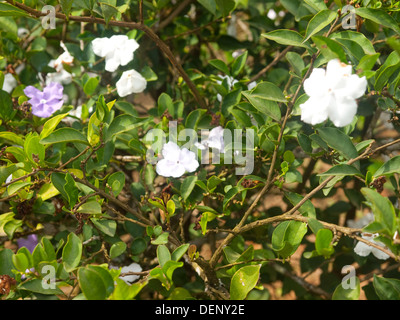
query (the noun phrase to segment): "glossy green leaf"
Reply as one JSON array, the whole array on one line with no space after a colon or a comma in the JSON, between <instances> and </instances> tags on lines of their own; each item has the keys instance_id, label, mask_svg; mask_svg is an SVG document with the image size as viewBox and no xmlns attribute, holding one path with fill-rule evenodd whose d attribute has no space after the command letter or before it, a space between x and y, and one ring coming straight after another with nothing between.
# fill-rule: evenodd
<instances>
[{"instance_id":1,"label":"glossy green leaf","mask_svg":"<svg viewBox=\"0 0 400 320\"><path fill-rule=\"evenodd\" d=\"M124 173L119 171L120 172L116 172L110 175L107 181L108 186L111 187L113 194L116 198L118 196L124 187L125 183L125 177Z\"/></svg>"},{"instance_id":2,"label":"glossy green leaf","mask_svg":"<svg viewBox=\"0 0 400 320\"><path fill-rule=\"evenodd\" d=\"M331 230L327 229L321 229L316 233L315 247L318 254L323 256L327 259L328 258L334 253L334 249L332 245L333 234Z\"/></svg>"},{"instance_id":3,"label":"glossy green leaf","mask_svg":"<svg viewBox=\"0 0 400 320\"><path fill-rule=\"evenodd\" d=\"M398 24L395 19L386 12L384 10L372 8L362 7L358 8L356 8L355 11L357 15L362 17L363 18L368 19L376 23L389 28L396 32L398 34L400 34L400 28Z\"/></svg>"},{"instance_id":4,"label":"glossy green leaf","mask_svg":"<svg viewBox=\"0 0 400 320\"><path fill-rule=\"evenodd\" d=\"M62 295L63 291L57 287L56 286L53 290L50 286L50 288L46 288L44 287L41 279L35 279L22 283L19 287L19 289L21 289L36 293L47 295Z\"/></svg>"},{"instance_id":5,"label":"glossy green leaf","mask_svg":"<svg viewBox=\"0 0 400 320\"><path fill-rule=\"evenodd\" d=\"M387 233L392 237L394 233L396 228L396 217L395 210L392 204L389 199L383 196L377 192L371 189L367 188L362 188L361 191L367 201L367 204L371 207L372 213L373 211L375 217L375 221L381 224L385 228Z\"/></svg>"},{"instance_id":6,"label":"glossy green leaf","mask_svg":"<svg viewBox=\"0 0 400 320\"><path fill-rule=\"evenodd\" d=\"M397 279L385 278L374 274L373 279L373 284L375 291L380 299L383 300L400 300L400 280Z\"/></svg>"},{"instance_id":7,"label":"glossy green leaf","mask_svg":"<svg viewBox=\"0 0 400 320\"><path fill-rule=\"evenodd\" d=\"M112 277L106 270L100 271L101 267L88 266L90 267L80 268L78 270L78 278L79 286L87 300L105 300L112 292L114 286Z\"/></svg>"},{"instance_id":8,"label":"glossy green leaf","mask_svg":"<svg viewBox=\"0 0 400 320\"><path fill-rule=\"evenodd\" d=\"M374 179L380 176L395 173L400 173L400 156L396 156L390 159L377 169L373 176Z\"/></svg>"},{"instance_id":9,"label":"glossy green leaf","mask_svg":"<svg viewBox=\"0 0 400 320\"><path fill-rule=\"evenodd\" d=\"M96 218L92 218L90 219L96 227L98 229L105 234L112 237L114 236L116 231L117 225L116 221L112 220L102 219Z\"/></svg>"},{"instance_id":10,"label":"glossy green leaf","mask_svg":"<svg viewBox=\"0 0 400 320\"><path fill-rule=\"evenodd\" d=\"M233 276L231 280L230 291L230 300L244 300L247 296L250 291L255 287L258 281L260 269L260 265L252 265L250 266L245 266L239 269Z\"/></svg>"},{"instance_id":11,"label":"glossy green leaf","mask_svg":"<svg viewBox=\"0 0 400 320\"><path fill-rule=\"evenodd\" d=\"M192 192L196 184L197 178L198 180L197 176L187 176L183 181L180 188L182 199L183 197L183 202L184 200L185 202Z\"/></svg>"},{"instance_id":12,"label":"glossy green leaf","mask_svg":"<svg viewBox=\"0 0 400 320\"><path fill-rule=\"evenodd\" d=\"M67 242L64 247L62 253L62 259L64 267L67 272L70 272L76 269L76 268L79 264L81 260L82 252L82 242L78 236L73 233L70 233L67 238Z\"/></svg>"},{"instance_id":13,"label":"glossy green leaf","mask_svg":"<svg viewBox=\"0 0 400 320\"><path fill-rule=\"evenodd\" d=\"M16 17L25 16L29 17L29 14L26 12L18 8L7 3L0 3L0 16L11 16Z\"/></svg>"},{"instance_id":14,"label":"glossy green leaf","mask_svg":"<svg viewBox=\"0 0 400 320\"><path fill-rule=\"evenodd\" d=\"M286 258L292 255L296 251L302 240L304 236L307 232L307 226L305 223L297 221L285 221L280 223L273 231L271 243L272 243L272 249L278 253L282 258Z\"/></svg>"},{"instance_id":15,"label":"glossy green leaf","mask_svg":"<svg viewBox=\"0 0 400 320\"><path fill-rule=\"evenodd\" d=\"M65 128L61 128L56 130L51 133L46 137L40 140L40 143L47 145L48 144L62 143L71 142L76 142L81 143L87 145L89 145L89 143L85 136L79 131L75 129L66 127Z\"/></svg>"},{"instance_id":16,"label":"glossy green leaf","mask_svg":"<svg viewBox=\"0 0 400 320\"><path fill-rule=\"evenodd\" d=\"M348 287L350 288L344 288L343 284L342 283L338 285L334 291L332 296L332 300L359 300L361 288L360 290L360 282L359 280L356 276L354 280L355 282L354 288Z\"/></svg>"},{"instance_id":17,"label":"glossy green leaf","mask_svg":"<svg viewBox=\"0 0 400 320\"><path fill-rule=\"evenodd\" d=\"M330 23L334 21L337 16L337 12L330 10L322 10L317 13L309 22L307 26L306 33L304 39L304 41L306 41L312 36L320 31L330 24Z\"/></svg>"},{"instance_id":18,"label":"glossy green leaf","mask_svg":"<svg viewBox=\"0 0 400 320\"><path fill-rule=\"evenodd\" d=\"M297 32L293 30L283 29L277 29L279 30L274 30L270 32L261 34L264 37L270 40L272 40L280 44L287 45L296 46L305 48L309 49L310 48L308 44L304 42L303 41L303 37Z\"/></svg>"},{"instance_id":19,"label":"glossy green leaf","mask_svg":"<svg viewBox=\"0 0 400 320\"><path fill-rule=\"evenodd\" d=\"M167 261L171 260L171 255L168 249L165 245L159 245L157 248L157 256L160 266L163 267Z\"/></svg>"}]
</instances>

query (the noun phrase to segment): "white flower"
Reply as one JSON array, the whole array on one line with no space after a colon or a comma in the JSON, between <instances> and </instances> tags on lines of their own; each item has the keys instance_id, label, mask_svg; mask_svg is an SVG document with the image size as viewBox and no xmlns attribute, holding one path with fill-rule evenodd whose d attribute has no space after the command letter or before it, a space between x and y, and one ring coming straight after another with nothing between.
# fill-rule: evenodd
<instances>
[{"instance_id":1,"label":"white flower","mask_svg":"<svg viewBox=\"0 0 400 320\"><path fill-rule=\"evenodd\" d=\"M25 28L18 28L17 33L18 37L21 38L22 38L28 35L29 34L29 30Z\"/></svg>"},{"instance_id":2,"label":"white flower","mask_svg":"<svg viewBox=\"0 0 400 320\"><path fill-rule=\"evenodd\" d=\"M9 73L8 73L4 75L4 80L2 90L7 91L5 92L11 93L17 85L17 82L13 75Z\"/></svg>"},{"instance_id":3,"label":"white flower","mask_svg":"<svg viewBox=\"0 0 400 320\"><path fill-rule=\"evenodd\" d=\"M121 270L121 274L125 273L134 272L140 272L142 271L142 267L138 264L137 263L133 263L128 266L122 267ZM138 275L127 275L125 276L120 276L119 278L123 280L126 284L131 285L131 283L135 281L141 277Z\"/></svg>"},{"instance_id":4,"label":"white flower","mask_svg":"<svg viewBox=\"0 0 400 320\"><path fill-rule=\"evenodd\" d=\"M359 255L364 257L369 255L371 253L377 258L383 260L389 259L389 255L377 248L370 246L363 242L359 241L355 247L354 252ZM361 233L361 237L364 239L380 246L385 249L389 250L385 245L380 242L373 240L374 238L378 236L378 234Z\"/></svg>"},{"instance_id":5,"label":"white flower","mask_svg":"<svg viewBox=\"0 0 400 320\"><path fill-rule=\"evenodd\" d=\"M100 57L104 57L106 62L105 69L110 72L114 72L120 65L123 66L127 65L133 59L134 55L134 51L140 46L134 39L130 39L125 35L115 35L110 38L97 38L92 41L93 52Z\"/></svg>"},{"instance_id":6,"label":"white flower","mask_svg":"<svg viewBox=\"0 0 400 320\"><path fill-rule=\"evenodd\" d=\"M314 125L323 122L329 118L337 127L342 127L351 123L357 111L357 106L356 99L361 97L364 94L367 87L367 81L365 77L360 77L352 72L351 66L340 62L338 59L332 59L327 65L326 71L321 68L315 68L312 72L309 78L304 81L304 89L306 93L310 98L304 103L300 105L301 113L301 119L305 122Z\"/></svg>"},{"instance_id":7,"label":"white flower","mask_svg":"<svg viewBox=\"0 0 400 320\"><path fill-rule=\"evenodd\" d=\"M270 9L267 14L267 17L272 20L275 20L277 16L277 13L272 9Z\"/></svg>"},{"instance_id":8,"label":"white flower","mask_svg":"<svg viewBox=\"0 0 400 320\"><path fill-rule=\"evenodd\" d=\"M46 86L53 82L55 82L66 85L72 83L72 74L64 69L64 64L70 65L74 62L74 57L70 53L62 41L59 45L63 48L64 52L56 59L51 60L48 65L57 71L52 73L47 74L46 81Z\"/></svg>"},{"instance_id":9,"label":"white flower","mask_svg":"<svg viewBox=\"0 0 400 320\"><path fill-rule=\"evenodd\" d=\"M200 143L195 143L195 146L199 149L203 150L207 148L207 147L216 149L220 151L222 153L224 153L224 147L225 149L224 140L224 134L223 136L224 131L223 127L219 126L214 128L209 132L208 138Z\"/></svg>"},{"instance_id":10,"label":"white flower","mask_svg":"<svg viewBox=\"0 0 400 320\"><path fill-rule=\"evenodd\" d=\"M138 93L142 92L146 89L147 83L146 79L139 73L133 69L123 72L121 78L117 81L116 85L118 94L120 97L124 97L130 94L134 93Z\"/></svg>"},{"instance_id":11,"label":"white flower","mask_svg":"<svg viewBox=\"0 0 400 320\"><path fill-rule=\"evenodd\" d=\"M162 154L163 158L156 165L156 170L157 174L166 177L172 177L177 178L182 176L186 172L193 172L199 167L199 163L196 159L196 154L186 148L181 149L176 143L170 141L163 145Z\"/></svg>"}]
</instances>

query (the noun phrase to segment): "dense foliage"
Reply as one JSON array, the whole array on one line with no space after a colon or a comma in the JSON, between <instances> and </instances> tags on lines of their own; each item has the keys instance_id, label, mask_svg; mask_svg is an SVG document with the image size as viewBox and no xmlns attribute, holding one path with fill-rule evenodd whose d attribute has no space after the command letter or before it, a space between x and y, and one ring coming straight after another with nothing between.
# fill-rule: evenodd
<instances>
[{"instance_id":1,"label":"dense foliage","mask_svg":"<svg viewBox=\"0 0 400 320\"><path fill-rule=\"evenodd\" d=\"M361 299L400 299L399 247L399 190L400 26L400 5L398 1L248 0L143 0L15 1L0 1L0 257L0 299L176 300Z\"/></svg>"}]
</instances>

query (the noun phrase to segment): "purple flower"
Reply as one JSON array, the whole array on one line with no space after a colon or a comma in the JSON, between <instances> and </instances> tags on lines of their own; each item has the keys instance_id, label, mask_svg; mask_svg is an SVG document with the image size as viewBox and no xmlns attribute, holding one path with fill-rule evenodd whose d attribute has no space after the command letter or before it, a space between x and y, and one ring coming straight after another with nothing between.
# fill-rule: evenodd
<instances>
[{"instance_id":1,"label":"purple flower","mask_svg":"<svg viewBox=\"0 0 400 320\"><path fill-rule=\"evenodd\" d=\"M21 238L17 239L18 248L25 247L32 253L38 243L38 238L36 234L32 234L30 235L29 235L25 238Z\"/></svg>"},{"instance_id":2,"label":"purple flower","mask_svg":"<svg viewBox=\"0 0 400 320\"><path fill-rule=\"evenodd\" d=\"M63 86L58 83L51 83L41 91L33 86L29 86L24 89L24 93L30 98L32 98L28 101L32 106L32 114L38 117L45 118L49 117L56 111L60 109L63 105Z\"/></svg>"}]
</instances>

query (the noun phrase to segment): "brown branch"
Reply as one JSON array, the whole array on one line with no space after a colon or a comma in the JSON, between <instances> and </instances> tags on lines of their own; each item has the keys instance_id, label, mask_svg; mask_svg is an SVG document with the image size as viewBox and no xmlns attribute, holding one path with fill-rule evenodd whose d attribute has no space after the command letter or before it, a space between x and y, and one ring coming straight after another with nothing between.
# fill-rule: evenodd
<instances>
[{"instance_id":1,"label":"brown branch","mask_svg":"<svg viewBox=\"0 0 400 320\"><path fill-rule=\"evenodd\" d=\"M186 7L187 6L193 2L193 0L185 0L181 2L180 3L172 12L166 19L159 23L157 27L156 26L155 31L162 30L174 20L176 16L178 16Z\"/></svg>"}]
</instances>

